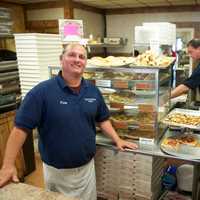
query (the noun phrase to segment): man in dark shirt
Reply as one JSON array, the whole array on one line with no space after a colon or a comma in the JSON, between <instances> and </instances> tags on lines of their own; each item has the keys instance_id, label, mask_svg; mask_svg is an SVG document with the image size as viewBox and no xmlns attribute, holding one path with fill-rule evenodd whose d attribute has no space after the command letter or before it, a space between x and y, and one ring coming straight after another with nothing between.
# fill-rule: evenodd
<instances>
[{"instance_id":1,"label":"man in dark shirt","mask_svg":"<svg viewBox=\"0 0 200 200\"><path fill-rule=\"evenodd\" d=\"M191 76L173 90L172 90L171 94L171 98L173 98L181 95L188 92L191 88L193 90L199 87L200 87L200 64L198 64L198 65L193 72ZM188 50L188 54L190 55L193 60L199 60L200 58L200 39L194 39L190 41L189 41L187 45Z\"/></svg>"},{"instance_id":2,"label":"man in dark shirt","mask_svg":"<svg viewBox=\"0 0 200 200\"><path fill-rule=\"evenodd\" d=\"M97 122L102 131L112 138L119 150L124 150L124 148L130 148L134 149L138 145L120 139L116 132L113 128L109 120L109 111L98 88L82 78L83 73L86 65L87 55L85 48L78 44L72 44L67 46L61 58L62 71L55 77L46 81L42 82L29 91L24 100L17 113L15 121L15 126L8 140L5 156L2 168L0 172L0 187L8 183L9 180L18 182L16 169L14 164L17 154L22 146L27 136L31 130L37 127L39 135L39 149L43 163L45 183L48 190L57 191L62 193L70 197L76 197L82 200L96 200L96 185L94 163L93 158L95 154L96 146L95 142L96 128L95 123Z\"/></svg>"}]
</instances>

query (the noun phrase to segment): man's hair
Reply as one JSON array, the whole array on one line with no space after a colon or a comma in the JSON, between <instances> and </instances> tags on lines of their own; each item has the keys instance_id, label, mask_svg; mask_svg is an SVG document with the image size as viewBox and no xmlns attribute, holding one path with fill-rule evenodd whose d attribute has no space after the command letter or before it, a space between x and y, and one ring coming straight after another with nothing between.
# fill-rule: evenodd
<instances>
[{"instance_id":1,"label":"man's hair","mask_svg":"<svg viewBox=\"0 0 200 200\"><path fill-rule=\"evenodd\" d=\"M196 49L199 47L200 47L200 39L196 38L191 40L187 43L187 47L191 46L192 47Z\"/></svg>"},{"instance_id":2,"label":"man's hair","mask_svg":"<svg viewBox=\"0 0 200 200\"><path fill-rule=\"evenodd\" d=\"M87 59L87 52L86 48L82 45L77 43L71 43L66 46L64 48L61 55L60 54L60 59L61 61L62 57L65 53L66 52L70 49L71 49L77 46L82 47L85 51L85 55Z\"/></svg>"}]
</instances>

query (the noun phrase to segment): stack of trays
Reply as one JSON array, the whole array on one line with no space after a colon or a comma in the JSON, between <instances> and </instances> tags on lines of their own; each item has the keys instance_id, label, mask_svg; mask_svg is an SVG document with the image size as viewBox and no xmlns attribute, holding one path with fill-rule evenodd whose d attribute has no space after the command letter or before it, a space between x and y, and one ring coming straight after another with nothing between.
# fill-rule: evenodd
<instances>
[{"instance_id":1,"label":"stack of trays","mask_svg":"<svg viewBox=\"0 0 200 200\"><path fill-rule=\"evenodd\" d=\"M164 162L164 158L161 158L131 153L133 152L120 152L116 153L114 150L108 149L104 147L97 147L97 153L95 159L97 183L97 196L108 199L115 199L117 198L125 200L139 199L146 200L157 200L161 194L162 185L161 180Z\"/></svg>"},{"instance_id":2,"label":"stack of trays","mask_svg":"<svg viewBox=\"0 0 200 200\"><path fill-rule=\"evenodd\" d=\"M3 61L1 62L0 63L0 107L3 107L7 106L11 104L15 104L18 97L20 98L20 89L19 76L18 72L17 61Z\"/></svg>"},{"instance_id":3,"label":"stack of trays","mask_svg":"<svg viewBox=\"0 0 200 200\"><path fill-rule=\"evenodd\" d=\"M19 69L20 82L21 86L22 97L24 97L28 91L40 82L49 79L48 66L59 66L60 64L59 57L62 52L62 45L61 40L59 35L53 34L24 33L26 34L15 34L15 38L17 57Z\"/></svg>"}]
</instances>

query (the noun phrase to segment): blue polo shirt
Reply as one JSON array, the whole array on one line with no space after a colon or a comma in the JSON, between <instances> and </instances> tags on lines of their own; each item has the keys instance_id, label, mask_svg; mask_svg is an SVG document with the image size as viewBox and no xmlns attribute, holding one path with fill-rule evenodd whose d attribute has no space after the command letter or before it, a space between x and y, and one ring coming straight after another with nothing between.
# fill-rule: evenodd
<instances>
[{"instance_id":1,"label":"blue polo shirt","mask_svg":"<svg viewBox=\"0 0 200 200\"><path fill-rule=\"evenodd\" d=\"M190 89L194 89L200 87L200 63L195 69L189 78L184 81L183 84L190 88Z\"/></svg>"},{"instance_id":2,"label":"blue polo shirt","mask_svg":"<svg viewBox=\"0 0 200 200\"><path fill-rule=\"evenodd\" d=\"M38 128L39 136L39 152L40 150L42 160L47 164L57 168L72 168L82 166L91 160L95 154L96 148L95 140L96 130L95 122L103 122L109 118L109 111L98 88L87 81L83 79L82 80L79 94L73 92L65 83L62 77L59 75L51 79L43 82L34 87L25 97L17 113L15 121L16 127L28 129Z\"/></svg>"}]
</instances>

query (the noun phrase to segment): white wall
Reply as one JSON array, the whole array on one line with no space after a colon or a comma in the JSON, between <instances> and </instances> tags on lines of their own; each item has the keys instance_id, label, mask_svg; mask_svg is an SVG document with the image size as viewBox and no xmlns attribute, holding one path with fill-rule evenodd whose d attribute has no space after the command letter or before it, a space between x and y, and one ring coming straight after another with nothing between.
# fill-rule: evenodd
<instances>
[{"instance_id":1,"label":"white wall","mask_svg":"<svg viewBox=\"0 0 200 200\"><path fill-rule=\"evenodd\" d=\"M35 20L48 20L63 19L64 17L64 8L47 8L49 9L45 9L29 10L27 12L27 19L28 21Z\"/></svg>"},{"instance_id":2,"label":"white wall","mask_svg":"<svg viewBox=\"0 0 200 200\"><path fill-rule=\"evenodd\" d=\"M103 15L101 14L88 11L79 9L74 9L74 19L82 19L83 21L83 25L84 37L87 38L88 38L90 34L92 34L95 40L98 36L99 37L103 38L104 36L104 22ZM91 52L94 53L101 53L103 52L103 48L91 48Z\"/></svg>"},{"instance_id":3,"label":"white wall","mask_svg":"<svg viewBox=\"0 0 200 200\"><path fill-rule=\"evenodd\" d=\"M104 24L103 15L101 14L88 11L79 9L74 9L74 19L81 19L83 20L84 36L84 37L88 37L90 35L88 34L93 34L94 37L103 37L104 35Z\"/></svg>"},{"instance_id":4,"label":"white wall","mask_svg":"<svg viewBox=\"0 0 200 200\"><path fill-rule=\"evenodd\" d=\"M107 36L110 37L119 37L128 38L128 43L124 48L114 49L110 49L110 53L111 51L114 53L120 52L125 53L131 53L133 48L132 48L134 36L134 27L142 25L143 22L195 22L200 21L200 13L198 12L180 12L176 13L158 13L146 14L148 13L142 14L134 14L114 15L108 15L106 16L107 22Z\"/></svg>"}]
</instances>

